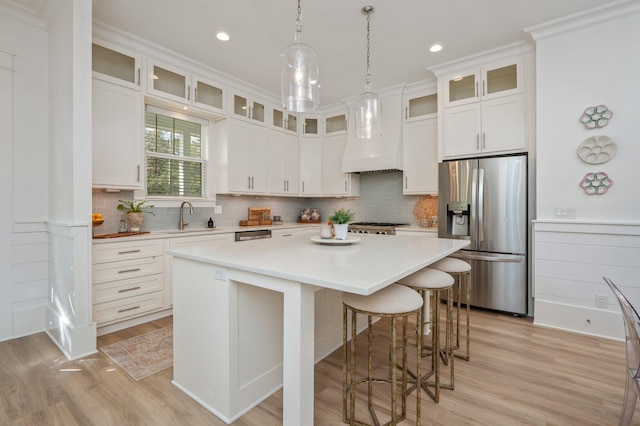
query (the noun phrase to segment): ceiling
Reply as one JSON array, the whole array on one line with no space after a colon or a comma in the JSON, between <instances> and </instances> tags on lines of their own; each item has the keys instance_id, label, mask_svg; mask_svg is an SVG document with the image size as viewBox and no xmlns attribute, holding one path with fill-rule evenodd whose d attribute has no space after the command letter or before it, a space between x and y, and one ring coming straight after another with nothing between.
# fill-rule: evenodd
<instances>
[{"instance_id":1,"label":"ceiling","mask_svg":"<svg viewBox=\"0 0 640 426\"><path fill-rule=\"evenodd\" d=\"M374 90L431 78L428 67L529 38L521 29L601 5L603 0L403 0L399 2L390 0L304 0L302 4L303 41L314 47L320 59L321 104L327 105L363 92L366 66L366 17L360 12L364 5L373 5L376 11L371 17L371 70ZM146 39L280 96L280 54L294 39L297 1L290 0L93 0L94 20ZM45 0L13 0L19 4L37 11ZM214 35L221 30L228 32L232 38L226 43L218 41ZM444 50L430 54L429 47L435 43L441 44Z\"/></svg>"}]
</instances>

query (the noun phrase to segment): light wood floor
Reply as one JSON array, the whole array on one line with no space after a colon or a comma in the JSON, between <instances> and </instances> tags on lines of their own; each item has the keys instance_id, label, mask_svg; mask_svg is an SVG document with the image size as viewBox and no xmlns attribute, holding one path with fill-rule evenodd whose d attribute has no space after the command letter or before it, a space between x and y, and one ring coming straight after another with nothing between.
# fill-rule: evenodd
<instances>
[{"instance_id":1,"label":"light wood floor","mask_svg":"<svg viewBox=\"0 0 640 426\"><path fill-rule=\"evenodd\" d=\"M422 425L617 425L624 391L624 343L532 326L530 320L479 310L472 310L471 362L458 360L455 364L455 391L442 390L440 403L436 404L423 393ZM101 352L77 361L68 362L44 333L0 343L0 425L225 425L172 385L172 368L136 382ZM342 351L338 350L315 366L315 425L342 425ZM282 393L278 392L235 422L236 426L254 425L267 426L281 424ZM99 347L171 324L170 317L98 338ZM407 425L415 422L415 398L410 398ZM380 321L375 327L382 337L388 334ZM640 414L636 413L635 420L640 425Z\"/></svg>"}]
</instances>

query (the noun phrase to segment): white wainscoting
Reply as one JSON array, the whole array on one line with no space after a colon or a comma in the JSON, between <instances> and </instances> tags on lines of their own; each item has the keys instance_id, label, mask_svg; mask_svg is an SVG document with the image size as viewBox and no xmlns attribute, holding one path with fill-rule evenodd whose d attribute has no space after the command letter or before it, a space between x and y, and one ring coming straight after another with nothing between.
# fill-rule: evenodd
<instances>
[{"instance_id":1,"label":"white wainscoting","mask_svg":"<svg viewBox=\"0 0 640 426\"><path fill-rule=\"evenodd\" d=\"M586 334L624 340L624 329L618 302L602 278L604 276L611 278L633 304L640 307L640 223L577 222L561 221L534 221L534 324ZM607 295L606 307L596 307L596 295Z\"/></svg>"},{"instance_id":2,"label":"white wainscoting","mask_svg":"<svg viewBox=\"0 0 640 426\"><path fill-rule=\"evenodd\" d=\"M44 221L37 221L33 222L18 222L14 224L12 244L12 283L11 290L13 329L13 338L19 337L43 331L45 323L45 308L47 304L48 296L48 235L46 231L46 225Z\"/></svg>"}]
</instances>

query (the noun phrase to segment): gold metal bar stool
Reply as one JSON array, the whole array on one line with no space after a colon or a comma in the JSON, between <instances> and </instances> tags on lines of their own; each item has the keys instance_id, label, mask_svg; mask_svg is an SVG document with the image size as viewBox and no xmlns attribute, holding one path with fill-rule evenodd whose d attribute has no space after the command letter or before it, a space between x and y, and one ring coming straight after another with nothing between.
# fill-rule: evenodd
<instances>
[{"instance_id":1,"label":"gold metal bar stool","mask_svg":"<svg viewBox=\"0 0 640 426\"><path fill-rule=\"evenodd\" d=\"M416 387L422 386L435 402L439 403L439 388L454 389L454 370L452 336L452 290L454 283L454 278L447 273L432 268L425 268L402 279L398 283L406 286L418 292L423 297L423 303L417 324L417 336L423 336L425 323L427 323L425 316L425 308L428 302L427 298L430 294L431 308L431 329L432 343L430 348L422 346L430 350L432 364L430 373L421 375L416 373ZM447 301L445 343L442 353L450 369L450 382L443 385L440 380L439 366L440 342L440 307L441 291L447 291ZM434 379L432 392L426 380L433 375ZM421 356L425 352L421 351Z\"/></svg>"},{"instance_id":2,"label":"gold metal bar stool","mask_svg":"<svg viewBox=\"0 0 640 426\"><path fill-rule=\"evenodd\" d=\"M384 425L395 425L406 418L406 406L408 379L407 368L407 339L408 317L413 314L419 315L423 301L419 294L409 288L396 284L391 285L368 296L358 295L350 293L343 293L343 371L344 375L343 394L343 421L352 425L370 425L355 419L356 393L357 384L366 383L367 387L367 406L374 425L381 425L374 409L373 398L373 383L389 384L391 397L390 418ZM372 317L390 318L389 359L388 377L374 377L372 353L373 348ZM357 314L367 315L368 323L368 364L366 377L356 378L356 356ZM396 352L401 349L402 378L398 384ZM397 345L396 324L398 319L402 319L402 343ZM416 425L420 425L420 394L419 389L416 396ZM401 384L401 412L397 413L397 385ZM351 327L349 351L347 350L348 318L349 311L351 314L350 328ZM417 371L420 372L420 347L418 347L417 356ZM421 336L416 337L421 341Z\"/></svg>"},{"instance_id":3,"label":"gold metal bar stool","mask_svg":"<svg viewBox=\"0 0 640 426\"><path fill-rule=\"evenodd\" d=\"M471 283L470 281L471 267L468 263L462 260L450 257L447 257L429 266L430 268L439 270L447 273L453 276L457 285L456 328L454 352L455 357L468 361L470 358L470 293ZM459 353L460 347L460 330L461 316L460 307L462 300L462 296L463 291L467 294L465 295L466 313L466 350L465 354Z\"/></svg>"}]
</instances>

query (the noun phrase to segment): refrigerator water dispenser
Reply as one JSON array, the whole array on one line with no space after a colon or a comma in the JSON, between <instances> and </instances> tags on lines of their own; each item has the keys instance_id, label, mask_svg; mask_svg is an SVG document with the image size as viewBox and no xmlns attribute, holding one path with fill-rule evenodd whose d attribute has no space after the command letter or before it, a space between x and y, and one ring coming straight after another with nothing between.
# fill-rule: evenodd
<instances>
[{"instance_id":1,"label":"refrigerator water dispenser","mask_svg":"<svg viewBox=\"0 0 640 426\"><path fill-rule=\"evenodd\" d=\"M461 203L452 203L447 205L447 234L451 236L470 236L469 216L470 214L470 205Z\"/></svg>"}]
</instances>

